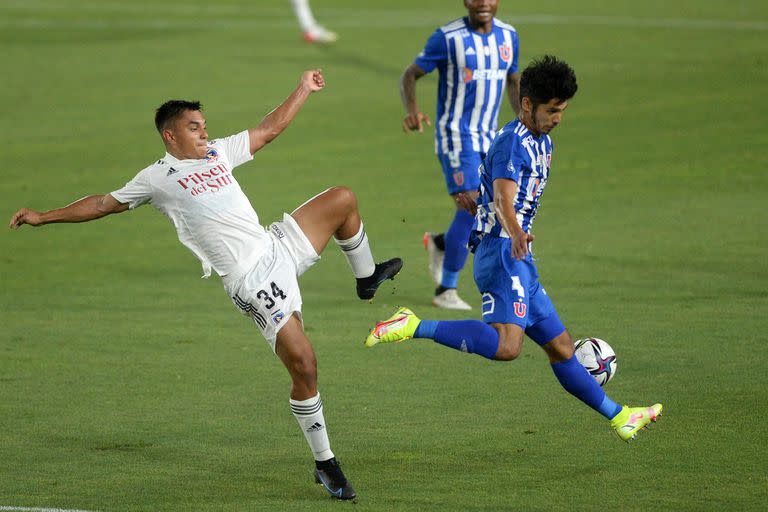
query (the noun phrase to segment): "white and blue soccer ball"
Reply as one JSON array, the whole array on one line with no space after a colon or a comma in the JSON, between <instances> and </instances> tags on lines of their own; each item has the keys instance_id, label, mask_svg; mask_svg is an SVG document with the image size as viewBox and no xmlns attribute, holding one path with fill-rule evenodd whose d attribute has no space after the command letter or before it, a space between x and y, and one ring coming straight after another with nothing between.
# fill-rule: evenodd
<instances>
[{"instance_id":1,"label":"white and blue soccer ball","mask_svg":"<svg viewBox=\"0 0 768 512\"><path fill-rule=\"evenodd\" d=\"M587 370L598 383L603 386L613 378L617 370L617 359L614 349L605 341L598 338L588 338L575 341L575 354L578 360Z\"/></svg>"}]
</instances>

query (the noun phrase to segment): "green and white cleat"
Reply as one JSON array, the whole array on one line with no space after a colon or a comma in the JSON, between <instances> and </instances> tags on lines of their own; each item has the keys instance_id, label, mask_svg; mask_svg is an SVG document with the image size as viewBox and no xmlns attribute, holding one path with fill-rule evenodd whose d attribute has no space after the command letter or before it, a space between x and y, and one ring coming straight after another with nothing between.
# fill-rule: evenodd
<instances>
[{"instance_id":1,"label":"green and white cleat","mask_svg":"<svg viewBox=\"0 0 768 512\"><path fill-rule=\"evenodd\" d=\"M647 428L651 422L655 422L661 414L663 407L658 403L649 407L636 407L632 408L625 406L619 414L611 420L611 426L622 440L628 442L635 438L638 432L642 428Z\"/></svg>"},{"instance_id":2,"label":"green and white cleat","mask_svg":"<svg viewBox=\"0 0 768 512\"><path fill-rule=\"evenodd\" d=\"M415 332L417 327L421 321L411 310L405 307L400 307L393 316L386 320L378 322L375 327L366 339L364 343L366 347L372 347L380 343L398 343L413 338Z\"/></svg>"}]
</instances>

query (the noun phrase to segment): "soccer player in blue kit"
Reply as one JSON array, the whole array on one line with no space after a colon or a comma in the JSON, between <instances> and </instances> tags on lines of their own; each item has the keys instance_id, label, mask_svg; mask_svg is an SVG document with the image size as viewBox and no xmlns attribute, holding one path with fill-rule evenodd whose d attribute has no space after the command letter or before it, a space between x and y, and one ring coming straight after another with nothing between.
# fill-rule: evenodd
<instances>
[{"instance_id":1,"label":"soccer player in blue kit","mask_svg":"<svg viewBox=\"0 0 768 512\"><path fill-rule=\"evenodd\" d=\"M540 284L530 245L534 238L531 227L549 176L553 144L549 134L561 121L564 111L577 89L575 73L569 65L550 55L530 64L522 74L520 87L521 111L519 118L504 126L493 143L480 169L480 195L477 201L472 244L475 248L474 278L482 298L482 320L438 321L420 320L408 308L400 308L391 318L378 323L365 342L369 348L379 343L397 343L412 338L426 338L454 349L477 354L489 359L507 361L519 357L525 334L546 351L554 375L565 390L607 418L618 436L625 441L631 441L640 429L655 421L662 411L662 404L645 407L622 407L608 397L601 387L575 357L573 340L560 319L552 302ZM458 201L466 207L475 210L464 195Z\"/></svg>"},{"instance_id":2,"label":"soccer player in blue kit","mask_svg":"<svg viewBox=\"0 0 768 512\"><path fill-rule=\"evenodd\" d=\"M400 81L401 97L407 112L402 124L402 130L423 132L423 123L431 126L431 121L418 107L416 99L416 81L437 68L439 73L435 149L442 168L449 194L456 200L459 194L466 193L475 199L479 184L478 169L494 137L505 85L508 97L516 115L519 111L518 35L514 28L495 18L499 0L463 0L469 14L437 29L428 40L424 49L403 74ZM456 290L459 275L468 257L467 244L473 223L472 215L458 206L451 224L444 234L425 233L424 243L430 257L430 271L437 286L433 302L435 306L447 309L468 310L472 307L459 297Z\"/></svg>"}]
</instances>

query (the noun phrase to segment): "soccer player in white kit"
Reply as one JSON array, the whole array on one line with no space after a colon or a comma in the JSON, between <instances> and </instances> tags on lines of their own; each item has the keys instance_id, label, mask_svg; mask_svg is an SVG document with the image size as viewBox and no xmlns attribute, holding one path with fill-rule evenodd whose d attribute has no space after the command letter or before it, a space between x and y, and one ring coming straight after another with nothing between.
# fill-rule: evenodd
<instances>
[{"instance_id":1,"label":"soccer player in white kit","mask_svg":"<svg viewBox=\"0 0 768 512\"><path fill-rule=\"evenodd\" d=\"M43 212L22 208L11 217L9 228L16 229L25 224L33 226L63 222L87 222L149 203L168 217L176 228L179 240L201 260L205 278L214 271L221 276L225 289L240 312L251 317L287 369L292 379L290 406L315 457L315 479L335 498L352 499L356 493L343 474L330 447L317 381L316 358L301 321L301 298L297 278L320 258L320 254L332 236L345 255L357 280L357 294L362 299L371 299L382 282L395 276L403 265L399 258L375 265L353 192L346 187L333 187L316 196L265 229L232 173L234 168L252 159L256 152L279 135L290 123L311 94L324 88L325 82L321 70L311 70L303 73L299 84L286 100L266 116L256 127L222 139L209 140L199 102L175 100L166 102L156 112L155 123L167 150L165 156L143 170L122 188L105 195L91 195L58 209Z\"/></svg>"}]
</instances>

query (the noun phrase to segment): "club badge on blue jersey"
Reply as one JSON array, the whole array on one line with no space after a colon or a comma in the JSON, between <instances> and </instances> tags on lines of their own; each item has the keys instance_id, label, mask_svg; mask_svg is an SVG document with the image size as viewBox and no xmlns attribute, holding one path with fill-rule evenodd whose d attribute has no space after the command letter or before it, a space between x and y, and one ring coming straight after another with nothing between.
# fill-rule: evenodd
<instances>
[{"instance_id":1,"label":"club badge on blue jersey","mask_svg":"<svg viewBox=\"0 0 768 512\"><path fill-rule=\"evenodd\" d=\"M504 45L500 45L498 46L500 54L501 59L506 63L510 62L511 58L512 50L510 46L505 44Z\"/></svg>"}]
</instances>

